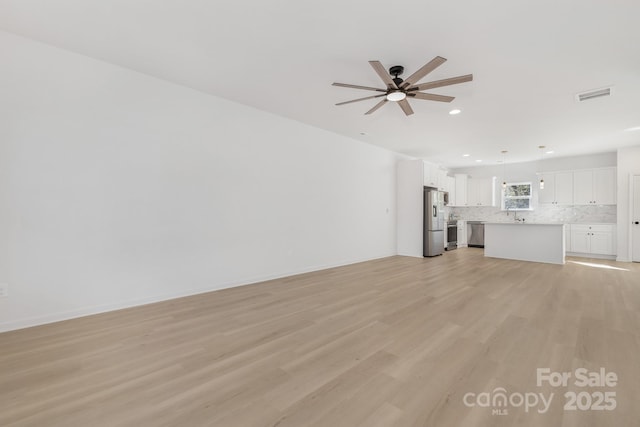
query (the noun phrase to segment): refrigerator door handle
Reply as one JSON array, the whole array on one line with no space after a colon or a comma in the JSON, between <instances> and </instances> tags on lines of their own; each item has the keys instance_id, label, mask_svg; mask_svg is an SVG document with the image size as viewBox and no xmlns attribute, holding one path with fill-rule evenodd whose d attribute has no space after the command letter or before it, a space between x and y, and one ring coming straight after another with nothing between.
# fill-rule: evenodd
<instances>
[{"instance_id":1,"label":"refrigerator door handle","mask_svg":"<svg viewBox=\"0 0 640 427\"><path fill-rule=\"evenodd\" d=\"M433 207L433 217L436 218L437 218L437 207L435 204Z\"/></svg>"}]
</instances>

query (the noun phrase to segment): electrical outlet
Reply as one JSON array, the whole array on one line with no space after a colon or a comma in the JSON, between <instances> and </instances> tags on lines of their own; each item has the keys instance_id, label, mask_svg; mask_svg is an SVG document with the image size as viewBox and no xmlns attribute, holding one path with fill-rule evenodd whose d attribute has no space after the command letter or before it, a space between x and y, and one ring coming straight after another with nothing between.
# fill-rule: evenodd
<instances>
[{"instance_id":1,"label":"electrical outlet","mask_svg":"<svg viewBox=\"0 0 640 427\"><path fill-rule=\"evenodd\" d=\"M3 284L0 284L0 297L7 297L8 295L8 289L9 285L5 283L1 283Z\"/></svg>"}]
</instances>

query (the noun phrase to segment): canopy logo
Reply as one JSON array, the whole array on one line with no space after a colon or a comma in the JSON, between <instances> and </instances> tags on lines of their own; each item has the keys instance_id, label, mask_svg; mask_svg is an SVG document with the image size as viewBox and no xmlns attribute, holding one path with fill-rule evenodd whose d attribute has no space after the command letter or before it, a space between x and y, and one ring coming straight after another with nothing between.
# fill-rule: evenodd
<instances>
[{"instance_id":1,"label":"canopy logo","mask_svg":"<svg viewBox=\"0 0 640 427\"><path fill-rule=\"evenodd\" d=\"M610 411L615 409L617 405L615 391L604 391L600 388L612 388L617 386L618 378L616 373L606 371L604 367L596 371L590 371L584 368L579 368L571 372L555 372L548 368L537 368L536 373L536 387L548 386L553 388L562 387L567 388L590 389L576 392L572 390L564 393L565 402L563 409L567 411ZM503 387L497 387L493 391L477 393L469 392L464 395L462 400L465 406L474 407L491 408L492 415L509 415L509 408L523 408L526 413L534 410L541 414L547 413L553 401L555 393L529 392L522 393L518 392L510 393ZM592 391L593 387L598 390Z\"/></svg>"},{"instance_id":2,"label":"canopy logo","mask_svg":"<svg viewBox=\"0 0 640 427\"><path fill-rule=\"evenodd\" d=\"M490 392L474 393L470 392L463 395L463 403L468 407L472 407L476 406L481 407L492 408L492 414L497 415L508 415L508 407L518 408L523 407L527 413L532 409L536 409L538 413L546 413L549 409L555 393L550 393L547 397L542 393L529 392L525 393L508 393L505 388L499 387Z\"/></svg>"}]
</instances>

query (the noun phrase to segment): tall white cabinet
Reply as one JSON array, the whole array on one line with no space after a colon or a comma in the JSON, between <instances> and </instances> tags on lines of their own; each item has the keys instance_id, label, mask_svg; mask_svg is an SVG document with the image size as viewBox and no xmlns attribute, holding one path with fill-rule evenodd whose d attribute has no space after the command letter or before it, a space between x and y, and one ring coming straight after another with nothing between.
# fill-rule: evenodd
<instances>
[{"instance_id":1,"label":"tall white cabinet","mask_svg":"<svg viewBox=\"0 0 640 427\"><path fill-rule=\"evenodd\" d=\"M424 182L424 162L421 160L400 160L397 165L397 251L399 255L418 257L423 257L423 216L424 204L423 200Z\"/></svg>"}]
</instances>

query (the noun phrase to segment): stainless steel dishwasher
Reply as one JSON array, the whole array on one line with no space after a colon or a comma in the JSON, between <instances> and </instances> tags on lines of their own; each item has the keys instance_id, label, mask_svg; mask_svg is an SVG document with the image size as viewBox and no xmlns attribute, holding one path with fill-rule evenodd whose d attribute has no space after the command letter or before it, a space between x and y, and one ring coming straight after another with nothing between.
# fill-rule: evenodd
<instances>
[{"instance_id":1,"label":"stainless steel dishwasher","mask_svg":"<svg viewBox=\"0 0 640 427\"><path fill-rule=\"evenodd\" d=\"M484 222L480 221L467 221L468 233L468 247L475 247L484 248Z\"/></svg>"}]
</instances>

